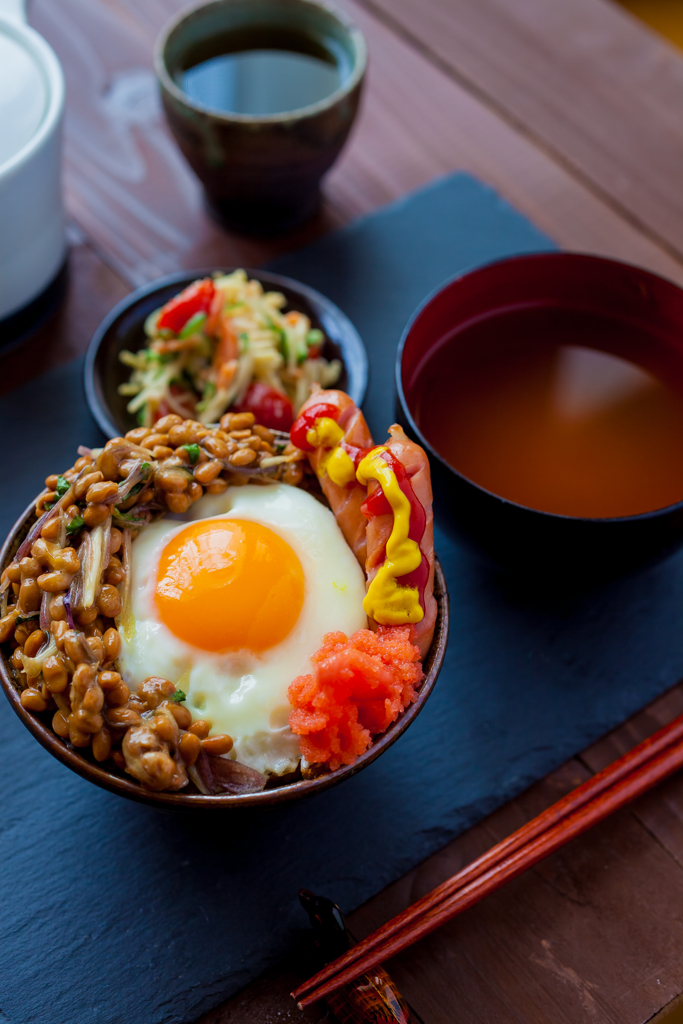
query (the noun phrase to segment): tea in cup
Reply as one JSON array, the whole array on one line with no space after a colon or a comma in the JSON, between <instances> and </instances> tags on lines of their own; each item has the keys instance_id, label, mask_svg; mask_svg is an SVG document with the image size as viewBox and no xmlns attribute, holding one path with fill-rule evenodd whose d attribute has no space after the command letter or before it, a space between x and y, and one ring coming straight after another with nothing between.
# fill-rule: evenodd
<instances>
[{"instance_id":1,"label":"tea in cup","mask_svg":"<svg viewBox=\"0 0 683 1024\"><path fill-rule=\"evenodd\" d=\"M227 226L249 234L274 234L295 227L314 213L320 201L320 180L338 157L356 117L366 65L366 48L362 34L341 11L321 0L212 0L183 13L164 30L156 46L155 65L168 123L186 159L204 185L209 207Z\"/></svg>"}]
</instances>

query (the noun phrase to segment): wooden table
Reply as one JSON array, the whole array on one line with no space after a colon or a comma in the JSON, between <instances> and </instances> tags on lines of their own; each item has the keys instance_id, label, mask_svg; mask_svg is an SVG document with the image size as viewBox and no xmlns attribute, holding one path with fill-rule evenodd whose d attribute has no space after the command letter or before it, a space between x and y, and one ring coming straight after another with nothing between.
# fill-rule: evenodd
<instances>
[{"instance_id":1,"label":"wooden table","mask_svg":"<svg viewBox=\"0 0 683 1024\"><path fill-rule=\"evenodd\" d=\"M225 234L204 213L199 188L170 139L160 114L151 65L153 38L183 0L31 0L30 21L52 43L64 66L67 82L65 181L72 247L71 282L67 303L48 326L0 362L0 390L81 353L100 318L130 288L178 268L224 263L256 266L451 170L466 169L488 182L565 248L631 260L683 284L683 59L679 52L606 0L341 0L368 37L371 60L364 110L351 143L327 180L324 209L311 225L277 241L257 242ZM395 979L427 1024L565 1022L644 1023L683 990L683 780L676 778L567 847L389 965ZM683 687L677 687L650 708L436 854L356 912L350 922L360 936L375 927L683 708ZM319 1020L320 1013L299 1014L287 995L294 965L283 965L202 1019L205 1024Z\"/></svg>"}]
</instances>

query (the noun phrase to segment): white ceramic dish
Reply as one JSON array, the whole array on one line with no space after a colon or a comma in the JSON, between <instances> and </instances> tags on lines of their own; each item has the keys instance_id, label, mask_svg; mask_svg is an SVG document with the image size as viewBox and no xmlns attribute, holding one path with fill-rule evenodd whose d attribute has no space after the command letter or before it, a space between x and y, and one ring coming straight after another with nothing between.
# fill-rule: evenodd
<instances>
[{"instance_id":1,"label":"white ceramic dish","mask_svg":"<svg viewBox=\"0 0 683 1024\"><path fill-rule=\"evenodd\" d=\"M65 260L64 216L61 189L61 131L65 90L62 69L54 52L40 35L26 23L23 0L0 0L0 189L0 322L20 312L40 296L56 278Z\"/></svg>"}]
</instances>

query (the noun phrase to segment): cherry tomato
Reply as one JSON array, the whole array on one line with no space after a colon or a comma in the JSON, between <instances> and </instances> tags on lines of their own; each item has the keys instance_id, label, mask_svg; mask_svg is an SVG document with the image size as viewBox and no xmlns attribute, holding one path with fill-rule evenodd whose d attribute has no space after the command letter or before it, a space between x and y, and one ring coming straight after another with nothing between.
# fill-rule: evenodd
<instances>
[{"instance_id":1,"label":"cherry tomato","mask_svg":"<svg viewBox=\"0 0 683 1024\"><path fill-rule=\"evenodd\" d=\"M293 421L293 410L291 401L286 395L260 382L253 382L249 387L245 396L240 405L235 407L236 412L253 412L257 422L269 428L285 431L289 431Z\"/></svg>"},{"instance_id":2,"label":"cherry tomato","mask_svg":"<svg viewBox=\"0 0 683 1024\"><path fill-rule=\"evenodd\" d=\"M163 308L157 322L157 329L169 329L178 334L191 317L200 312L208 313L213 299L215 290L213 281L209 278L205 278L190 285L166 304Z\"/></svg>"}]
</instances>

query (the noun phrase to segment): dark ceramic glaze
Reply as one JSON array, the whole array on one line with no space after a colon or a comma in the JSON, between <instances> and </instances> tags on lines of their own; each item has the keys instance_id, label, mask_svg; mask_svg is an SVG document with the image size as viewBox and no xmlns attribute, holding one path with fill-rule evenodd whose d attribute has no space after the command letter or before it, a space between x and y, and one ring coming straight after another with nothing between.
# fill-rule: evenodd
<instances>
[{"instance_id":1,"label":"dark ceramic glaze","mask_svg":"<svg viewBox=\"0 0 683 1024\"><path fill-rule=\"evenodd\" d=\"M321 178L339 156L357 114L367 58L364 37L343 12L321 0L212 0L182 13L165 29L156 44L155 66L168 123L185 158L204 185L210 209L228 226L248 234L273 234L288 230L313 215L319 203ZM255 27L297 32L321 41L328 39L343 50L350 72L339 88L323 100L294 111L264 116L227 113L206 107L190 99L176 81L196 47L213 36Z\"/></svg>"},{"instance_id":2,"label":"dark ceramic glaze","mask_svg":"<svg viewBox=\"0 0 683 1024\"><path fill-rule=\"evenodd\" d=\"M113 309L99 326L90 343L84 364L84 384L87 402L94 418L107 437L118 436L137 426L137 420L125 408L131 398L119 395L118 386L130 378L130 368L120 362L119 353L125 349L135 352L146 346L144 323L148 315L161 306L194 280L211 275L215 270L228 274L236 268L212 268L181 272L161 279L130 294ZM287 298L287 308L298 310L309 317L313 326L323 330L326 339L322 354L328 359L339 358L344 366L338 386L347 392L360 407L367 387L368 368L367 356L362 342L354 326L336 306L317 291L286 277L261 271L247 270L248 278L259 280L266 290L281 291Z\"/></svg>"},{"instance_id":3,"label":"dark ceramic glaze","mask_svg":"<svg viewBox=\"0 0 683 1024\"><path fill-rule=\"evenodd\" d=\"M92 760L88 753L81 752L69 746L53 732L50 723L54 712L32 713L21 707L20 688L15 679L5 644L0 651L0 681L5 694L17 716L42 746L61 762L84 778L109 791L143 803L171 810L237 809L251 806L266 807L301 798L321 792L354 775L370 764L396 741L420 713L434 687L445 657L449 628L449 603L445 579L438 559L435 564L434 588L438 611L433 641L423 667L425 676L416 701L353 764L315 778L282 784L256 793L206 796L194 792L156 793L146 790L130 777L119 774ZM36 520L33 502L15 524L0 552L0 573L9 564L22 541Z\"/></svg>"},{"instance_id":4,"label":"dark ceramic glaze","mask_svg":"<svg viewBox=\"0 0 683 1024\"><path fill-rule=\"evenodd\" d=\"M400 419L406 429L430 454L438 523L498 563L518 571L590 581L630 571L665 557L683 545L683 501L649 513L615 518L581 518L543 512L511 502L484 489L452 468L432 447L419 428L414 417L415 387L421 367L430 353L456 336L475 321L518 307L551 307L587 313L637 327L646 336L651 352L679 356L683 378L683 292L675 285L638 267L588 255L564 253L545 253L506 259L458 276L431 295L414 315L403 333L397 354L396 375Z\"/></svg>"}]
</instances>

